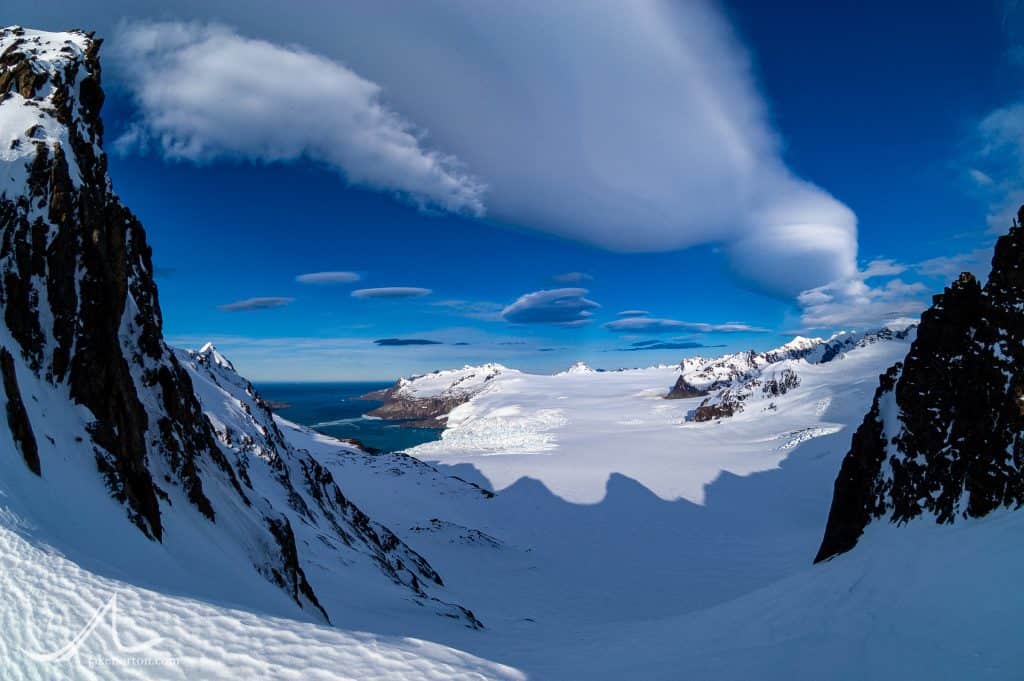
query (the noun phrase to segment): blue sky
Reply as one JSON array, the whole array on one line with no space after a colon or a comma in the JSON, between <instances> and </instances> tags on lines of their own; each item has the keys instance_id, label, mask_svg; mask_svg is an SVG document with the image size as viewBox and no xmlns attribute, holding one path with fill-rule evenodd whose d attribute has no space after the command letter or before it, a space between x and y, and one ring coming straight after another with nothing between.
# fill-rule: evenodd
<instances>
[{"instance_id":1,"label":"blue sky","mask_svg":"<svg viewBox=\"0 0 1024 681\"><path fill-rule=\"evenodd\" d=\"M984 274L990 244L1020 199L1024 112L1017 103L1024 60L1015 46L1020 18L1011 5L992 3L659 3L566 2L552 7L463 2L303 4L286 11L270 2L98 2L87 8L45 7L16 0L9 19L39 28L90 27L104 35L107 141L114 187L146 226L154 251L166 333L171 342L194 346L211 339L250 377L261 380L383 379L466 363L498 361L529 370L556 371L579 359L604 368L675 362L683 355L775 346L797 332L816 335L913 317L960 268ZM361 289L420 288L416 296L353 294ZM302 283L297 276L344 271L327 283Z\"/></svg>"}]
</instances>

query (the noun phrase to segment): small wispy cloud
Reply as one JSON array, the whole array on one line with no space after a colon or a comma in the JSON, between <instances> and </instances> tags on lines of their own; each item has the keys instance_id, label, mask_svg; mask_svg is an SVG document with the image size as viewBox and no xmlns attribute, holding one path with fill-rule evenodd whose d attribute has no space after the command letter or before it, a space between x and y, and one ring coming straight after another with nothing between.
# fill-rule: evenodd
<instances>
[{"instance_id":1,"label":"small wispy cloud","mask_svg":"<svg viewBox=\"0 0 1024 681\"><path fill-rule=\"evenodd\" d=\"M443 345L441 341L417 338L385 338L372 341L377 345L384 347L413 346L436 345ZM457 346L463 343L456 343Z\"/></svg>"},{"instance_id":2,"label":"small wispy cloud","mask_svg":"<svg viewBox=\"0 0 1024 681\"><path fill-rule=\"evenodd\" d=\"M573 271L557 275L551 278L558 283L578 283L593 280L593 276L584 272Z\"/></svg>"},{"instance_id":3,"label":"small wispy cloud","mask_svg":"<svg viewBox=\"0 0 1024 681\"><path fill-rule=\"evenodd\" d=\"M1007 230L1017 214L1017 209L1024 201L1024 119L1024 101L1019 100L990 112L979 121L969 142L973 152L964 164L970 164L966 171L973 192L988 203L988 234L1002 234Z\"/></svg>"},{"instance_id":4,"label":"small wispy cloud","mask_svg":"<svg viewBox=\"0 0 1024 681\"><path fill-rule=\"evenodd\" d=\"M285 306L294 301L294 298L288 297L255 297L217 306L221 311L230 312L236 312L262 310L278 308Z\"/></svg>"},{"instance_id":5,"label":"small wispy cloud","mask_svg":"<svg viewBox=\"0 0 1024 681\"><path fill-rule=\"evenodd\" d=\"M307 284L313 284L322 285L352 283L360 280L361 276L358 273L346 271L326 271L301 274L295 277L296 282Z\"/></svg>"},{"instance_id":6,"label":"small wispy cloud","mask_svg":"<svg viewBox=\"0 0 1024 681\"><path fill-rule=\"evenodd\" d=\"M650 313L646 310L633 309L629 310L625 310L618 313L618 317L641 317L648 316Z\"/></svg>"},{"instance_id":7,"label":"small wispy cloud","mask_svg":"<svg viewBox=\"0 0 1024 681\"><path fill-rule=\"evenodd\" d=\"M739 322L711 323L681 321L672 319L668 319L644 317L628 317L605 323L603 327L614 332L654 333L658 334L676 332L682 330L703 333L767 333L769 329Z\"/></svg>"},{"instance_id":8,"label":"small wispy cloud","mask_svg":"<svg viewBox=\"0 0 1024 681\"><path fill-rule=\"evenodd\" d=\"M966 171L969 177L976 185L983 187L988 187L993 185L994 181L992 177L986 173L975 168L970 168Z\"/></svg>"},{"instance_id":9,"label":"small wispy cloud","mask_svg":"<svg viewBox=\"0 0 1024 681\"><path fill-rule=\"evenodd\" d=\"M869 262L860 273L863 279L867 279L899 275L907 270L907 266L889 258L878 258Z\"/></svg>"},{"instance_id":10,"label":"small wispy cloud","mask_svg":"<svg viewBox=\"0 0 1024 681\"><path fill-rule=\"evenodd\" d=\"M562 326L580 326L590 322L593 314L593 310L599 308L599 304L585 297L588 291L582 288L563 288L537 291L523 295L514 302L503 309L501 315L505 321L517 324L546 324Z\"/></svg>"},{"instance_id":11,"label":"small wispy cloud","mask_svg":"<svg viewBox=\"0 0 1024 681\"><path fill-rule=\"evenodd\" d=\"M432 290L427 288L413 287L380 287L378 288L369 288L359 289L352 291L351 296L356 298L367 299L402 299L423 297L431 294Z\"/></svg>"},{"instance_id":12,"label":"small wispy cloud","mask_svg":"<svg viewBox=\"0 0 1024 681\"><path fill-rule=\"evenodd\" d=\"M925 260L915 265L915 270L923 276L928 276L951 280L964 271L970 272L983 281L988 275L993 251L991 247L984 247L978 249L949 256L941 256Z\"/></svg>"},{"instance_id":13,"label":"small wispy cloud","mask_svg":"<svg viewBox=\"0 0 1024 681\"><path fill-rule=\"evenodd\" d=\"M487 301L471 301L455 299L435 301L432 305L456 315L468 318L489 321L502 321L501 311L505 307L498 303Z\"/></svg>"},{"instance_id":14,"label":"small wispy cloud","mask_svg":"<svg viewBox=\"0 0 1024 681\"><path fill-rule=\"evenodd\" d=\"M631 343L628 347L614 349L611 351L620 352L653 351L664 350L678 350L702 348L706 348L725 347L721 344L715 345L708 345L698 341L688 340L675 340L669 341L648 340Z\"/></svg>"}]
</instances>

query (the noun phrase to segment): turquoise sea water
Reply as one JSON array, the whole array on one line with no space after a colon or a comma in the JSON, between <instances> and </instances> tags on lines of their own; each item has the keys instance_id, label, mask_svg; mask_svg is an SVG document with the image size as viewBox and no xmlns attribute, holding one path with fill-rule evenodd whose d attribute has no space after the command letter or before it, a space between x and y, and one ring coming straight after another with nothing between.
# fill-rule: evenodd
<instances>
[{"instance_id":1,"label":"turquoise sea water","mask_svg":"<svg viewBox=\"0 0 1024 681\"><path fill-rule=\"evenodd\" d=\"M390 383L362 382L338 382L334 383L262 383L255 386L264 399L281 405L274 410L284 418L335 437L358 439L367 446L387 451L400 451L428 441L439 439L441 430L403 427L396 422L364 417L365 413L379 406L381 402L357 399L363 394L390 386Z\"/></svg>"}]
</instances>

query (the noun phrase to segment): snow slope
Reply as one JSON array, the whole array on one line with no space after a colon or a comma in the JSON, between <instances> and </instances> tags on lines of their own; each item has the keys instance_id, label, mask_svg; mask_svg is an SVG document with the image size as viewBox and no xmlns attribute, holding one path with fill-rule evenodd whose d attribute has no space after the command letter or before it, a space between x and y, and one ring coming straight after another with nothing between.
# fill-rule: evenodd
<instances>
[{"instance_id":1,"label":"snow slope","mask_svg":"<svg viewBox=\"0 0 1024 681\"><path fill-rule=\"evenodd\" d=\"M949 527L920 522L901 527L880 523L869 528L855 550L821 565L807 567L774 584L714 608L668 618L598 627L576 633L578 644L548 657L536 678L605 680L632 678L659 681L683 679L713 679L719 681L750 681L901 679L907 681L1007 680L1024 678L1024 650L1020 645L1020 613L1024 611L1024 598L1014 566L1024 561L1024 545L1018 540L1024 530L1024 513L1003 512Z\"/></svg>"},{"instance_id":2,"label":"snow slope","mask_svg":"<svg viewBox=\"0 0 1024 681\"><path fill-rule=\"evenodd\" d=\"M31 532L9 513L0 513L0 659L3 678L8 681L66 679L208 679L351 680L525 679L523 673L438 644L410 638L362 633L272 616L144 589L129 583L95 575L48 546L26 539ZM116 594L116 613L107 612L72 655L57 661L36 660L30 655L54 652L83 632L91 617L105 607ZM155 640L154 644L134 653L130 648Z\"/></svg>"}]
</instances>

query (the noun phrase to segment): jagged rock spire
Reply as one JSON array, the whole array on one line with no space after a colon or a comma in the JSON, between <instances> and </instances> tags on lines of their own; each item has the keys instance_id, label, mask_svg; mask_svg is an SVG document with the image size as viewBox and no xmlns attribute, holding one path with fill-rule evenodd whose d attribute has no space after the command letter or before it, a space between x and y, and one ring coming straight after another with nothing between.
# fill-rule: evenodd
<instances>
[{"instance_id":1,"label":"jagged rock spire","mask_svg":"<svg viewBox=\"0 0 1024 681\"><path fill-rule=\"evenodd\" d=\"M933 306L923 313L917 336L905 360L883 374L870 411L857 431L839 473L825 533L816 562L853 548L868 523L886 517L897 524L927 514L940 523L952 523L958 518L983 516L998 508L1024 504L1024 259L1024 206L1016 222L996 244L988 283L983 288L972 274L964 273L933 300Z\"/></svg>"}]
</instances>

